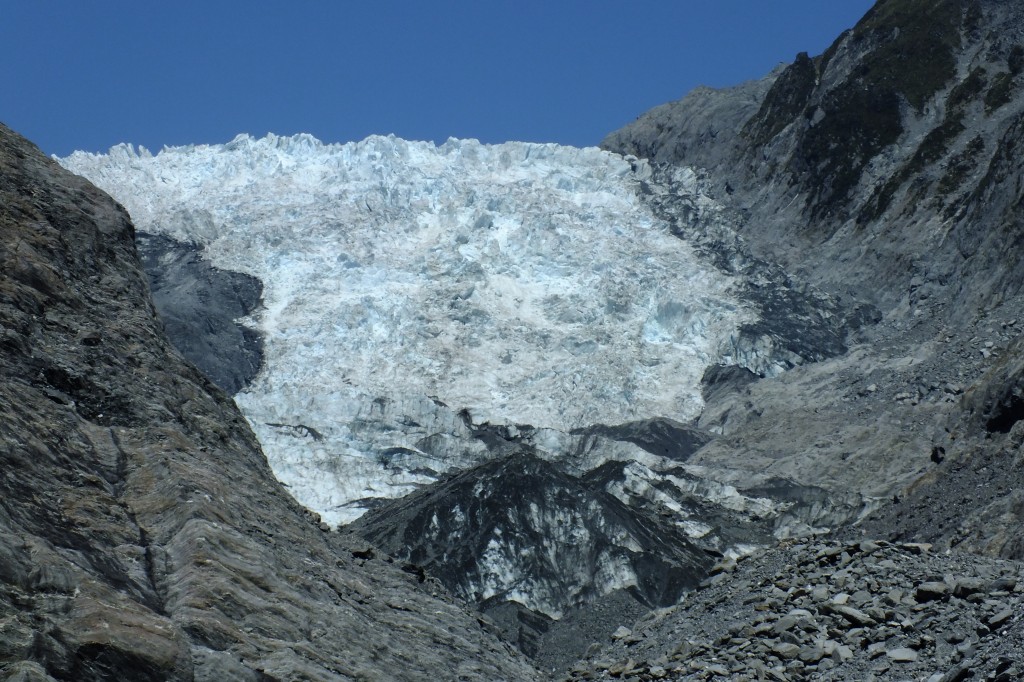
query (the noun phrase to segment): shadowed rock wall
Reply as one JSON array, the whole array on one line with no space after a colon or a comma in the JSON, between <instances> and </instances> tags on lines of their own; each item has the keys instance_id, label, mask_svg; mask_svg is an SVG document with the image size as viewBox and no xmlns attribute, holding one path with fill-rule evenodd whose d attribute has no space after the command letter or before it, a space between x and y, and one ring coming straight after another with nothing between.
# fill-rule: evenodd
<instances>
[{"instance_id":1,"label":"shadowed rock wall","mask_svg":"<svg viewBox=\"0 0 1024 682\"><path fill-rule=\"evenodd\" d=\"M263 357L263 340L257 331L236 321L253 312L259 304L263 286L257 278L241 273L219 270L203 259L199 247L159 235L152 235L139 232L136 239L140 259L149 279L154 304L164 324L165 332L177 349L223 390L233 395L247 386L260 370Z\"/></svg>"}]
</instances>

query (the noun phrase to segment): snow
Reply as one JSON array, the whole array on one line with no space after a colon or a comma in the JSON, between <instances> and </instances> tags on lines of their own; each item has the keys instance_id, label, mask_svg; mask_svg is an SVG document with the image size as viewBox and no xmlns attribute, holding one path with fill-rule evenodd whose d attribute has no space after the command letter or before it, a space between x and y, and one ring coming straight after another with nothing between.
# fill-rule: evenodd
<instances>
[{"instance_id":1,"label":"snow","mask_svg":"<svg viewBox=\"0 0 1024 682\"><path fill-rule=\"evenodd\" d=\"M599 150L524 143L484 145L472 140L450 140L441 146L381 136L343 145L325 145L309 135L255 138L243 134L226 144L166 148L156 155L121 144L102 156L78 152L60 162L106 190L126 207L139 230L198 243L214 266L254 275L264 283L263 307L247 323L264 334L266 363L259 377L235 398L260 440L272 468L298 500L336 524L359 516L364 498L398 496L452 468L471 465L486 455L458 411L466 409L473 423L527 424L562 432L596 423L613 424L660 415L685 422L702 409L699 381L707 365L729 359L738 326L754 317L730 291L731 279L701 261L652 214L639 197L640 180L648 173L643 163Z\"/></svg>"}]
</instances>

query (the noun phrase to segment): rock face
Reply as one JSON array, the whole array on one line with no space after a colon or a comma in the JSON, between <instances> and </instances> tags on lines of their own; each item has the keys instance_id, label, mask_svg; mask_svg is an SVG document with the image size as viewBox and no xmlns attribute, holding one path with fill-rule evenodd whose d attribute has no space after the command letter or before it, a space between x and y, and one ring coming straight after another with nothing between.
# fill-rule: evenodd
<instances>
[{"instance_id":1,"label":"rock face","mask_svg":"<svg viewBox=\"0 0 1024 682\"><path fill-rule=\"evenodd\" d=\"M566 475L557 465L523 452L460 473L445 481L372 510L347 528L400 559L420 568L500 622L506 610L516 614L508 636L533 656L540 652L536 639L566 612L623 589L647 608L674 604L685 591L694 588L710 567L711 559L680 527L652 512L629 507L604 487L604 481Z\"/></svg>"},{"instance_id":2,"label":"rock face","mask_svg":"<svg viewBox=\"0 0 1024 682\"><path fill-rule=\"evenodd\" d=\"M375 509L348 527L384 549L427 570L462 596L490 605L513 601L553 618L561 617L563 609L579 605L596 584L605 589L629 589L650 607L675 603L685 590L696 586L712 562L681 530L654 517L639 515L599 487L563 473L556 466L529 454L522 453L459 473L447 481Z\"/></svg>"},{"instance_id":3,"label":"rock face","mask_svg":"<svg viewBox=\"0 0 1024 682\"><path fill-rule=\"evenodd\" d=\"M216 384L229 394L234 395L251 383L262 365L263 338L253 329L237 321L257 309L262 293L262 283L256 278L239 273L220 270L202 259L199 247L159 235L138 232L136 236L136 244L143 267L149 279L152 298L167 335L178 350Z\"/></svg>"},{"instance_id":4,"label":"rock face","mask_svg":"<svg viewBox=\"0 0 1024 682\"><path fill-rule=\"evenodd\" d=\"M693 589L711 565L713 559L669 519L630 507L604 489L603 481L566 475L558 466L522 452L463 472L421 491L372 510L347 527L404 562L433 577L491 617L510 640L532 656L556 657L562 665L582 655L592 639L608 636L607 620L598 620L570 642L549 643L546 636L560 618L580 607L590 614L613 602L626 611L675 603L685 591Z\"/></svg>"},{"instance_id":5,"label":"rock face","mask_svg":"<svg viewBox=\"0 0 1024 682\"><path fill-rule=\"evenodd\" d=\"M121 207L81 178L70 175L13 132L0 127L0 413L0 546L0 672L8 678L102 680L422 679L444 669L464 679L533 679L537 673L506 645L482 629L477 619L431 584L423 585L386 560L365 558L296 504L273 476L250 430L228 396L179 356L162 333L136 253L131 222Z\"/></svg>"}]
</instances>

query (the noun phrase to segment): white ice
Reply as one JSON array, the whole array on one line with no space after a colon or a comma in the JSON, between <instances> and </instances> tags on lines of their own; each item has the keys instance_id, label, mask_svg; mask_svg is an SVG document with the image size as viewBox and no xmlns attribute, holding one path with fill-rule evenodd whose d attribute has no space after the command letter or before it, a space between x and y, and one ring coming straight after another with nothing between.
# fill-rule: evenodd
<instances>
[{"instance_id":1,"label":"white ice","mask_svg":"<svg viewBox=\"0 0 1024 682\"><path fill-rule=\"evenodd\" d=\"M360 515L362 497L394 497L452 467L470 465L484 455L456 413L465 407L474 423L522 423L562 431L598 422L612 424L659 415L685 421L702 408L698 382L707 365L725 360L738 325L753 317L730 292L730 279L698 259L640 200L637 162L602 150L522 143L484 145L472 140L450 140L441 146L380 136L342 145L326 145L310 136L252 138L243 134L227 144L166 148L156 155L121 144L103 156L78 152L60 162L110 193L128 209L138 229L201 244L213 265L254 275L264 283L263 307L248 323L265 335L265 367L254 383L235 398L254 429L275 472L299 500L335 524ZM308 425L325 437L318 441L306 431L273 425Z\"/></svg>"}]
</instances>

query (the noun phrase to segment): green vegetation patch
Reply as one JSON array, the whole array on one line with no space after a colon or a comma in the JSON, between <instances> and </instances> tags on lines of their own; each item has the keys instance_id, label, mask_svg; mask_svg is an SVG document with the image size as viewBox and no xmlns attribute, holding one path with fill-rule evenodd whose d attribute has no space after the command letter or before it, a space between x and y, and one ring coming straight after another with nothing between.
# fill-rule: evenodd
<instances>
[{"instance_id":1,"label":"green vegetation patch","mask_svg":"<svg viewBox=\"0 0 1024 682\"><path fill-rule=\"evenodd\" d=\"M890 205L898 189L910 180L921 186L923 179L918 177L925 169L945 156L954 140L966 130L964 122L967 107L978 99L988 82L985 69L979 66L951 90L947 99L946 116L944 122L927 134L912 157L877 190L872 199L862 210L857 219L862 222L878 218ZM975 138L957 161L952 161L940 183L940 193L944 196L957 186L964 176L974 166L966 166L977 153L972 151L975 144L984 145L980 138Z\"/></svg>"},{"instance_id":2,"label":"green vegetation patch","mask_svg":"<svg viewBox=\"0 0 1024 682\"><path fill-rule=\"evenodd\" d=\"M1004 72L995 76L991 87L985 95L984 101L985 103L986 113L990 114L1011 101L1012 100L1014 85L1014 77L1012 73Z\"/></svg>"},{"instance_id":3,"label":"green vegetation patch","mask_svg":"<svg viewBox=\"0 0 1024 682\"><path fill-rule=\"evenodd\" d=\"M984 67L977 67L969 74L967 78L952 89L947 100L947 106L950 111L961 111L969 104L977 99L984 89L987 84L987 75Z\"/></svg>"},{"instance_id":4,"label":"green vegetation patch","mask_svg":"<svg viewBox=\"0 0 1024 682\"><path fill-rule=\"evenodd\" d=\"M1012 47L1008 56L1007 62L1010 73L1015 76L1018 75L1024 71L1024 46L1018 44Z\"/></svg>"},{"instance_id":5,"label":"green vegetation patch","mask_svg":"<svg viewBox=\"0 0 1024 682\"><path fill-rule=\"evenodd\" d=\"M893 174L875 194L872 199L862 210L858 218L859 222L865 222L879 217L890 205L898 189L908 181L917 181L919 175L926 167L942 158L946 153L951 142L966 129L962 121L962 113L948 116L942 124L931 131L924 139L909 161Z\"/></svg>"},{"instance_id":6,"label":"green vegetation patch","mask_svg":"<svg viewBox=\"0 0 1024 682\"><path fill-rule=\"evenodd\" d=\"M961 29L965 13L977 0L880 0L853 30L847 41L866 53L854 71L817 104L825 114L818 124L807 129L791 161L791 171L809 185L808 201L818 219L841 208L861 179L865 166L885 148L897 142L902 132L903 100L919 111L956 75L955 53L961 48ZM864 218L885 210L898 186L921 170L922 166L944 153L949 141L961 131L959 117L954 117L928 138L900 174L882 188ZM965 80L957 94L957 101L975 99L984 87L985 74L981 70Z\"/></svg>"},{"instance_id":7,"label":"green vegetation patch","mask_svg":"<svg viewBox=\"0 0 1024 682\"><path fill-rule=\"evenodd\" d=\"M862 85L871 88L888 89L901 94L919 111L935 93L942 89L955 74L955 55L961 46L961 25L965 10L976 4L976 0L880 0L854 29L854 40L878 40L878 45L865 60L865 69L861 77Z\"/></svg>"},{"instance_id":8,"label":"green vegetation patch","mask_svg":"<svg viewBox=\"0 0 1024 682\"><path fill-rule=\"evenodd\" d=\"M853 88L842 88L831 92L821 104L827 115L818 124L808 129L791 163L797 173L813 183L808 201L813 204L815 217L823 217L833 212L848 196L860 179L865 165L882 150L897 141L903 130L901 122L901 101L893 91L876 91Z\"/></svg>"},{"instance_id":9,"label":"green vegetation patch","mask_svg":"<svg viewBox=\"0 0 1024 682\"><path fill-rule=\"evenodd\" d=\"M989 164L987 172L968 198L968 202L978 206L988 192L993 191L1019 169L1019 160L1024 149L1024 112L1018 112L1011 121L1006 131L996 145L994 154Z\"/></svg>"},{"instance_id":10,"label":"green vegetation patch","mask_svg":"<svg viewBox=\"0 0 1024 682\"><path fill-rule=\"evenodd\" d=\"M800 53L794 62L783 71L776 80L767 94L757 114L746 123L742 133L758 145L763 145L774 137L797 118L806 109L816 86L819 75L817 60L812 60L807 53Z\"/></svg>"}]
</instances>

